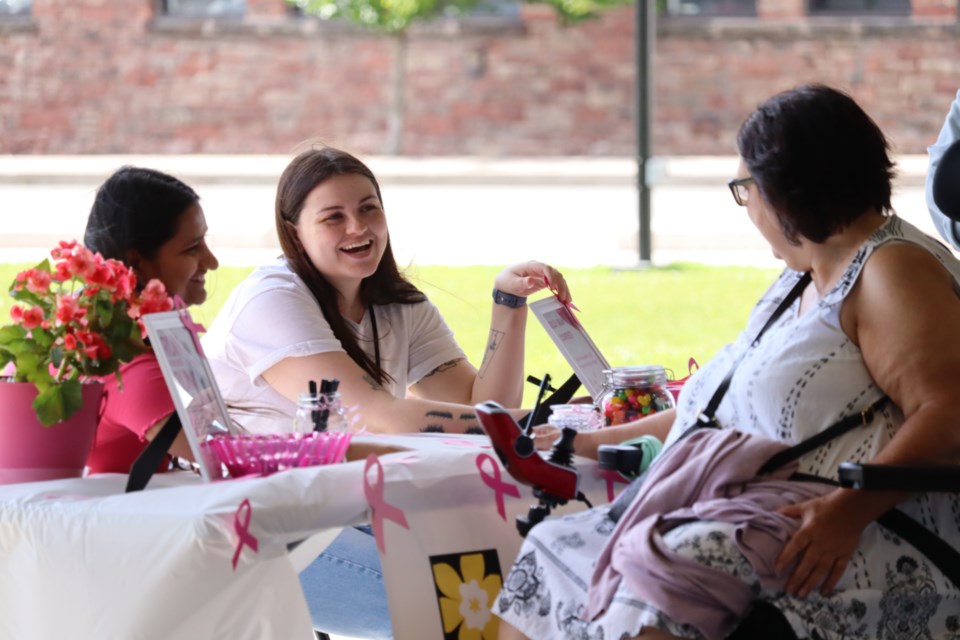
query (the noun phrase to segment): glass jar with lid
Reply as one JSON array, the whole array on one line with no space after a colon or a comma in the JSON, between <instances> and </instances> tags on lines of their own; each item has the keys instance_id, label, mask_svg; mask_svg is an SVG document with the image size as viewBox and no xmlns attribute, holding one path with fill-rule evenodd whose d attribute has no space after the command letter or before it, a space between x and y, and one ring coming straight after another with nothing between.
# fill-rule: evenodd
<instances>
[{"instance_id":1,"label":"glass jar with lid","mask_svg":"<svg viewBox=\"0 0 960 640\"><path fill-rule=\"evenodd\" d=\"M604 392L598 400L597 404L607 426L622 424L645 417L675 406L674 398L667 387L667 377L665 369L658 365L616 367L605 371Z\"/></svg>"},{"instance_id":2,"label":"glass jar with lid","mask_svg":"<svg viewBox=\"0 0 960 640\"><path fill-rule=\"evenodd\" d=\"M551 406L552 412L548 419L548 424L561 429L567 427L580 431L590 431L598 429L604 426L604 421L593 404L560 404Z\"/></svg>"},{"instance_id":3,"label":"glass jar with lid","mask_svg":"<svg viewBox=\"0 0 960 640\"><path fill-rule=\"evenodd\" d=\"M348 430L348 420L338 392L318 393L303 392L298 395L298 404L294 420L294 432L303 434L315 431L343 432Z\"/></svg>"}]
</instances>

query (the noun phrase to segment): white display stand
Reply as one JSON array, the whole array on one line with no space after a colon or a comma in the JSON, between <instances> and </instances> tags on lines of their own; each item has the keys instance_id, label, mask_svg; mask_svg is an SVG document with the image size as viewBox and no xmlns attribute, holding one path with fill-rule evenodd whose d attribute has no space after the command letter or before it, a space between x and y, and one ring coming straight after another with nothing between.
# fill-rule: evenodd
<instances>
[{"instance_id":1,"label":"white display stand","mask_svg":"<svg viewBox=\"0 0 960 640\"><path fill-rule=\"evenodd\" d=\"M211 450L201 446L212 434L236 432L208 361L203 353L197 332L201 327L193 322L187 310L146 314L143 319L169 391L174 403L190 448L205 480L218 480L225 476L223 469Z\"/></svg>"}]
</instances>

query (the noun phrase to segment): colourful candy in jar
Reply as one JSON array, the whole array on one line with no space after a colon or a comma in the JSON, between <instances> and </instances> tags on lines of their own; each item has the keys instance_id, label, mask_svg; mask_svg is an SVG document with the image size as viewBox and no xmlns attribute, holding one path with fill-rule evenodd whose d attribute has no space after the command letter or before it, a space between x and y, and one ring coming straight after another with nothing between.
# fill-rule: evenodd
<instances>
[{"instance_id":1,"label":"colourful candy in jar","mask_svg":"<svg viewBox=\"0 0 960 640\"><path fill-rule=\"evenodd\" d=\"M664 369L658 366L642 366L638 367L624 367L608 370L606 386L607 390L598 403L605 421L607 425L615 425L639 419L675 406L673 397L666 387L666 375Z\"/></svg>"}]
</instances>

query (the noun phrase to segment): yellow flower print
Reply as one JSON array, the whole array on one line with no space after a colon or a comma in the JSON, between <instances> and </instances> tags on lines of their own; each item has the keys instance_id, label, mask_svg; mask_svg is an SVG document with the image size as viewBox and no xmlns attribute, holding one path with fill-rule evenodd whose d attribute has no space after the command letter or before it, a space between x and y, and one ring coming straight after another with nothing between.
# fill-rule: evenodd
<instances>
[{"instance_id":1,"label":"yellow flower print","mask_svg":"<svg viewBox=\"0 0 960 640\"><path fill-rule=\"evenodd\" d=\"M472 553L460 556L459 573L448 563L437 563L433 565L435 582L442 595L439 600L445 637L461 640L496 640L498 633L499 619L490 612L490 608L502 585L501 576L496 573L485 575L485 563L482 553ZM459 626L459 634L453 635Z\"/></svg>"}]
</instances>

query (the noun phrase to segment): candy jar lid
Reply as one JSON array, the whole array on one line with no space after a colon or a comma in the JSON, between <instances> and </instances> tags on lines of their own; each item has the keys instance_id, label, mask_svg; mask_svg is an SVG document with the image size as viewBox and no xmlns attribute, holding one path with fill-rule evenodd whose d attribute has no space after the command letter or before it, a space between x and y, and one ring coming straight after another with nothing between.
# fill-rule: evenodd
<instances>
[{"instance_id":1,"label":"candy jar lid","mask_svg":"<svg viewBox=\"0 0 960 640\"><path fill-rule=\"evenodd\" d=\"M665 384L667 380L666 375L666 371L663 366L657 365L630 365L604 370L607 380L608 385L614 387L638 384Z\"/></svg>"},{"instance_id":2,"label":"candy jar lid","mask_svg":"<svg viewBox=\"0 0 960 640\"><path fill-rule=\"evenodd\" d=\"M600 428L604 423L594 404L559 404L551 406L552 412L548 419L548 424L560 428L567 427L582 431L594 430Z\"/></svg>"}]
</instances>

